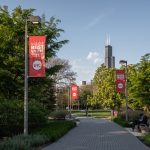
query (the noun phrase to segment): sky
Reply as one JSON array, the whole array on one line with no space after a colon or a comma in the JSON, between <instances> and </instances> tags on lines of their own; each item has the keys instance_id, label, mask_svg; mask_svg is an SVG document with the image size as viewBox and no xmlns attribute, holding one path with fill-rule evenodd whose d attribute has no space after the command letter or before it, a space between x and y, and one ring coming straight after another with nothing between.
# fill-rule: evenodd
<instances>
[{"instance_id":1,"label":"sky","mask_svg":"<svg viewBox=\"0 0 150 150\"><path fill-rule=\"evenodd\" d=\"M115 64L116 68L120 68L119 60L127 60L128 64L134 64L138 63L143 55L150 52L150 0L0 0L0 6L7 5L10 12L16 7L20 6L25 9L30 8L36 9L34 15L42 16L42 14L45 14L47 20L53 16L56 18L61 20L61 23L57 26L61 28L65 31L61 36L61 39L66 39L70 42L61 48L57 54L60 58L69 60L69 61L72 66L72 70L77 73L77 83L81 85L81 81L86 81L88 84L93 79L96 69L104 62L105 54L105 47L107 36L108 34L110 37L110 43L113 49L113 56L115 56Z\"/></svg>"}]
</instances>

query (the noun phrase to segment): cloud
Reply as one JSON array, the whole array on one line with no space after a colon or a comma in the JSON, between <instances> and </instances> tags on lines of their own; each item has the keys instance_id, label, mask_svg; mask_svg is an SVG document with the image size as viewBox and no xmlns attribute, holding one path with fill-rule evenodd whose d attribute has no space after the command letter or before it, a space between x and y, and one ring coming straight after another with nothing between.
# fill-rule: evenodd
<instances>
[{"instance_id":1,"label":"cloud","mask_svg":"<svg viewBox=\"0 0 150 150\"><path fill-rule=\"evenodd\" d=\"M104 13L103 15L96 17L91 21L89 22L85 28L87 30L93 27L101 21L106 15Z\"/></svg>"},{"instance_id":2,"label":"cloud","mask_svg":"<svg viewBox=\"0 0 150 150\"><path fill-rule=\"evenodd\" d=\"M102 61L101 60L99 57L99 53L97 52L89 52L88 57L87 55L87 60L89 60L93 62L95 64L97 64Z\"/></svg>"},{"instance_id":3,"label":"cloud","mask_svg":"<svg viewBox=\"0 0 150 150\"><path fill-rule=\"evenodd\" d=\"M85 28L85 30L88 30L96 25L102 20L107 17L108 17L114 13L115 11L115 9L113 8L109 9L107 11L103 12L102 11L100 15L99 13L99 15L94 17L87 25Z\"/></svg>"},{"instance_id":4,"label":"cloud","mask_svg":"<svg viewBox=\"0 0 150 150\"><path fill-rule=\"evenodd\" d=\"M77 76L76 80L77 78L77 83L80 84L81 84L81 81L87 81L87 83L91 81L93 79L95 72L97 68L97 65L94 64L89 62L90 61L86 61L88 60L86 59L82 58L84 59L75 59L70 61L70 62L72 66L72 70L76 72L77 72Z\"/></svg>"}]
</instances>

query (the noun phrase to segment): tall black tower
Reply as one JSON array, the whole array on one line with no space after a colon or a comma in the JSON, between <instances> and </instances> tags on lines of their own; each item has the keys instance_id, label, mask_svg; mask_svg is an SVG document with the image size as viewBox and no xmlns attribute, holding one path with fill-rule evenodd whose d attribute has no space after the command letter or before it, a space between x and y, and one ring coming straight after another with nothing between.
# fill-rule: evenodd
<instances>
[{"instance_id":1,"label":"tall black tower","mask_svg":"<svg viewBox=\"0 0 150 150\"><path fill-rule=\"evenodd\" d=\"M106 68L114 68L115 66L115 58L116 57L112 56L112 46L110 44L110 40L108 37L106 42L105 49L105 64Z\"/></svg>"}]
</instances>

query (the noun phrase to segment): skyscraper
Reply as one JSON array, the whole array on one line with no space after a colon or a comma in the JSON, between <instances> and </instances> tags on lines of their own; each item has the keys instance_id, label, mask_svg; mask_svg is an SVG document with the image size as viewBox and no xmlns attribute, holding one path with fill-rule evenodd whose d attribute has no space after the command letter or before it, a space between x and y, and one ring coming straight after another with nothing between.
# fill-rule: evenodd
<instances>
[{"instance_id":1,"label":"skyscraper","mask_svg":"<svg viewBox=\"0 0 150 150\"><path fill-rule=\"evenodd\" d=\"M110 38L107 37L105 48L105 64L106 68L114 68L115 66L115 58L116 57L112 56L112 46L110 44Z\"/></svg>"},{"instance_id":2,"label":"skyscraper","mask_svg":"<svg viewBox=\"0 0 150 150\"><path fill-rule=\"evenodd\" d=\"M115 68L115 56L112 56L111 59L111 68Z\"/></svg>"}]
</instances>

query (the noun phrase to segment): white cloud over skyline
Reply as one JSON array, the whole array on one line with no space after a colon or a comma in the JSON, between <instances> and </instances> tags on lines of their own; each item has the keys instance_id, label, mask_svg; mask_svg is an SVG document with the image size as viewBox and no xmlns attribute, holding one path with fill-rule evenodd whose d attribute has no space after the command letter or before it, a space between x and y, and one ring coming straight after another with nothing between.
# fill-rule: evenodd
<instances>
[{"instance_id":1,"label":"white cloud over skyline","mask_svg":"<svg viewBox=\"0 0 150 150\"><path fill-rule=\"evenodd\" d=\"M97 64L101 62L101 60L99 56L99 53L97 52L92 52L90 51L86 59L91 61L95 64Z\"/></svg>"},{"instance_id":2,"label":"white cloud over skyline","mask_svg":"<svg viewBox=\"0 0 150 150\"><path fill-rule=\"evenodd\" d=\"M77 84L78 84L80 85L82 81L87 81L88 84L93 78L97 67L98 66L93 63L91 63L86 59L73 59L75 60L71 60L70 62L72 66L73 71L77 72Z\"/></svg>"}]
</instances>

